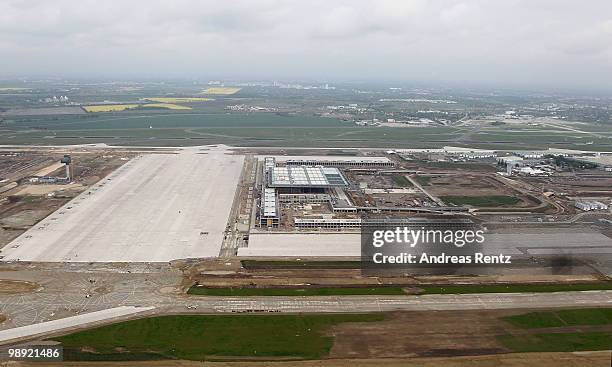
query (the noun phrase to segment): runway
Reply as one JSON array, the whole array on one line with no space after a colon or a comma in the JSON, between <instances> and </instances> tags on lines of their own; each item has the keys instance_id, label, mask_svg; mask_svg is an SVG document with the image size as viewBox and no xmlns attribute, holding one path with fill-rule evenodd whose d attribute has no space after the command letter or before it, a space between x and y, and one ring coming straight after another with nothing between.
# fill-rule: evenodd
<instances>
[{"instance_id":1,"label":"runway","mask_svg":"<svg viewBox=\"0 0 612 367\"><path fill-rule=\"evenodd\" d=\"M612 307L612 290L544 293L513 293L377 296L278 297L215 297L186 295L181 287L182 274L167 264L135 264L127 267L98 264L53 264L39 270L30 269L2 271L0 278L10 280L25 280L39 284L40 288L31 293L11 294L0 294L0 313L8 318L0 325L0 331L32 325L26 331L36 334L45 331L45 321L62 320L58 325L70 324L72 328L87 327L87 319L80 323L74 321L71 317L119 307L154 307L146 315L181 314L187 313L206 314L276 313L341 313L439 310L532 309L601 307Z\"/></svg>"},{"instance_id":2,"label":"runway","mask_svg":"<svg viewBox=\"0 0 612 367\"><path fill-rule=\"evenodd\" d=\"M190 296L189 305L197 305L200 311L208 309L223 313L230 312L260 311L301 312L337 312L341 313L360 312L417 311L430 310L456 310L542 308L569 307L581 307L612 306L612 291L587 291L583 292L525 293L458 294L454 295L391 296L353 296L331 297L225 297L221 298L201 297L197 300Z\"/></svg>"},{"instance_id":3,"label":"runway","mask_svg":"<svg viewBox=\"0 0 612 367\"><path fill-rule=\"evenodd\" d=\"M379 297L373 296L311 297L220 297L163 297L154 303L150 303L146 306L119 306L65 318L0 331L0 344L20 339L54 333L67 329L76 329L90 327L92 323L109 322L147 311L147 315L180 313L217 314L252 312L306 313L390 312L395 311L451 310L506 309L533 309L612 306L612 291L588 291L583 292L533 293L440 295ZM148 302L137 302L141 305Z\"/></svg>"}]
</instances>

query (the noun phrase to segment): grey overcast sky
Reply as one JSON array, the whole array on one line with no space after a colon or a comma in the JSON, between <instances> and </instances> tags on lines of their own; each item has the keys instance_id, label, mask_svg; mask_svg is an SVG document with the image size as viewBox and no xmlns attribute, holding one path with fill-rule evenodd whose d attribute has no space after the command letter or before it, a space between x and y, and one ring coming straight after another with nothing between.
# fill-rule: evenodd
<instances>
[{"instance_id":1,"label":"grey overcast sky","mask_svg":"<svg viewBox=\"0 0 612 367\"><path fill-rule=\"evenodd\" d=\"M71 77L250 78L268 78L332 80L387 80L449 82L473 82L486 84L594 88L608 88L612 83L612 0L606 0L233 0L221 1L187 0L0 0L0 75L57 75Z\"/></svg>"}]
</instances>

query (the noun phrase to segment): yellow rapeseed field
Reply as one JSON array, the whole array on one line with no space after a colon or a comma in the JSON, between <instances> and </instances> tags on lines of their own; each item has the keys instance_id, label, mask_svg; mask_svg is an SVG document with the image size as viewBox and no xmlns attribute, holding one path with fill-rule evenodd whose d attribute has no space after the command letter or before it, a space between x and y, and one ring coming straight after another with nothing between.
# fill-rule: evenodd
<instances>
[{"instance_id":1,"label":"yellow rapeseed field","mask_svg":"<svg viewBox=\"0 0 612 367\"><path fill-rule=\"evenodd\" d=\"M241 88L235 87L212 87L205 89L202 94L210 94L225 95L229 95L234 94L241 90Z\"/></svg>"},{"instance_id":2,"label":"yellow rapeseed field","mask_svg":"<svg viewBox=\"0 0 612 367\"><path fill-rule=\"evenodd\" d=\"M150 103L146 104L127 104L105 105L95 105L81 106L85 111L94 113L101 112L117 112L124 111L129 109L144 108L161 108L175 110L190 110L192 107L185 106L169 103Z\"/></svg>"},{"instance_id":3,"label":"yellow rapeseed field","mask_svg":"<svg viewBox=\"0 0 612 367\"><path fill-rule=\"evenodd\" d=\"M116 104L114 105L94 105L82 106L83 109L88 112L114 112L123 111L129 109L137 108L140 105L136 104Z\"/></svg>"},{"instance_id":4,"label":"yellow rapeseed field","mask_svg":"<svg viewBox=\"0 0 612 367\"><path fill-rule=\"evenodd\" d=\"M185 106L169 103L153 103L151 104L145 104L140 107L145 108L163 108L175 110L189 110L193 108L186 106Z\"/></svg>"}]
</instances>

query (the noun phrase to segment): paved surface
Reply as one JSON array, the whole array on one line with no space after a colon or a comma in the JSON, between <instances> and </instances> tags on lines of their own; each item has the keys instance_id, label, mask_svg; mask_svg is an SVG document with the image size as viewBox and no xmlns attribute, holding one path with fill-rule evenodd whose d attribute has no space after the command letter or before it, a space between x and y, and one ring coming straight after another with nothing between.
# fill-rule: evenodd
<instances>
[{"instance_id":1,"label":"paved surface","mask_svg":"<svg viewBox=\"0 0 612 367\"><path fill-rule=\"evenodd\" d=\"M0 343L4 343L24 338L33 337L37 335L61 331L78 326L88 325L103 321L111 320L148 311L153 309L153 307L143 307L121 306L104 310L92 312L66 318L49 321L0 331Z\"/></svg>"},{"instance_id":2,"label":"paved surface","mask_svg":"<svg viewBox=\"0 0 612 367\"><path fill-rule=\"evenodd\" d=\"M486 242L479 251L491 255L502 253L506 255L549 255L570 254L592 256L599 254L612 254L612 239L601 233L584 228L554 228L544 226L537 228L515 228L507 230L498 230L494 233L485 234ZM359 233L327 233L323 232L299 233L257 233L251 232L248 247L239 249L238 256L289 257L323 257L327 256L340 257L361 257L361 239Z\"/></svg>"},{"instance_id":3,"label":"paved surface","mask_svg":"<svg viewBox=\"0 0 612 367\"><path fill-rule=\"evenodd\" d=\"M217 312L241 312L252 310L292 312L365 312L388 311L443 310L507 309L530 308L578 307L601 306L612 306L612 291L590 291L586 292L530 293L502 294L436 295L412 296L358 296L324 297L241 297L210 298L206 297L191 303L205 309L211 309Z\"/></svg>"},{"instance_id":4,"label":"paved surface","mask_svg":"<svg viewBox=\"0 0 612 367\"><path fill-rule=\"evenodd\" d=\"M181 281L181 273L172 268L167 264L94 264L82 263L72 264L51 263L43 265L34 265L4 266L0 272L0 279L11 280L21 280L35 283L40 286L35 292L15 294L0 293L0 313L8 318L0 325L0 329L8 329L121 306L154 306L171 294L179 295L180 291L178 287ZM184 301L176 303L184 308Z\"/></svg>"},{"instance_id":5,"label":"paved surface","mask_svg":"<svg viewBox=\"0 0 612 367\"><path fill-rule=\"evenodd\" d=\"M201 151L193 149L174 154L156 154L141 156L129 162L61 208L13 241L2 250L3 260L55 262L63 261L78 262L166 262L175 259L213 257L218 256L245 156L228 155L225 150L213 150Z\"/></svg>"},{"instance_id":6,"label":"paved surface","mask_svg":"<svg viewBox=\"0 0 612 367\"><path fill-rule=\"evenodd\" d=\"M238 256L263 256L268 257L281 256L294 257L323 256L340 257L344 256L353 257L360 257L360 240L360 233L260 233L250 232L248 247L238 248Z\"/></svg>"}]
</instances>

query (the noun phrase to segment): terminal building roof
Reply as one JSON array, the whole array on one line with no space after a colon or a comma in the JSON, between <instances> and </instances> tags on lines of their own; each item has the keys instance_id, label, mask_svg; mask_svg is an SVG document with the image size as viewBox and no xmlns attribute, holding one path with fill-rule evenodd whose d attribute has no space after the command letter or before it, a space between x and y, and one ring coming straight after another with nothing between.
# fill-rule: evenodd
<instances>
[{"instance_id":1,"label":"terminal building roof","mask_svg":"<svg viewBox=\"0 0 612 367\"><path fill-rule=\"evenodd\" d=\"M269 180L269 187L317 187L321 188L332 187L345 187L349 184L340 171L340 170L334 167L288 166L283 167L275 167L271 169Z\"/></svg>"}]
</instances>

